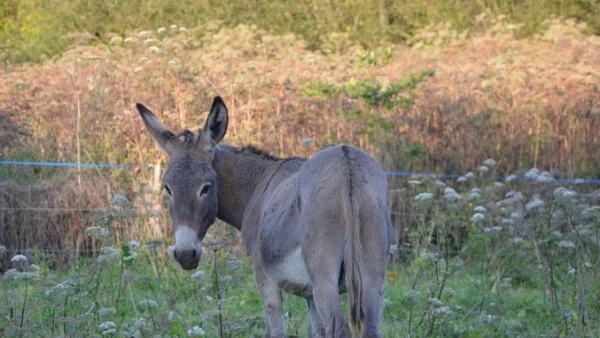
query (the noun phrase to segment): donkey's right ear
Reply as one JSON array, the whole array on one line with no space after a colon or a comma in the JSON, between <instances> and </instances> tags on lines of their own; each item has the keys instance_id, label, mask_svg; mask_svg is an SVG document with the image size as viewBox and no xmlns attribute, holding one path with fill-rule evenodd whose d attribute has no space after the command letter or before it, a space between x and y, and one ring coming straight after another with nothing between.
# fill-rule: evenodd
<instances>
[{"instance_id":1,"label":"donkey's right ear","mask_svg":"<svg viewBox=\"0 0 600 338\"><path fill-rule=\"evenodd\" d=\"M142 118L147 129L153 138L164 152L168 154L172 151L172 146L171 142L175 137L174 133L173 133L157 119L155 115L147 108L141 103L137 103L136 106Z\"/></svg>"}]
</instances>

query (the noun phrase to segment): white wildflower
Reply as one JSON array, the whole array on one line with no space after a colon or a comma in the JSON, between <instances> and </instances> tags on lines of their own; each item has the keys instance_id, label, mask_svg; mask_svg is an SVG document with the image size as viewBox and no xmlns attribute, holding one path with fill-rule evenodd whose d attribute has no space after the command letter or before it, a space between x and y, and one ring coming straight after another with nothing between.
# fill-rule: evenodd
<instances>
[{"instance_id":1,"label":"white wildflower","mask_svg":"<svg viewBox=\"0 0 600 338\"><path fill-rule=\"evenodd\" d=\"M437 298L429 298L429 303L435 306L440 306L444 304Z\"/></svg>"},{"instance_id":2,"label":"white wildflower","mask_svg":"<svg viewBox=\"0 0 600 338\"><path fill-rule=\"evenodd\" d=\"M417 299L421 297L421 293L419 291L412 289L411 289L404 294L404 298L411 299Z\"/></svg>"},{"instance_id":3,"label":"white wildflower","mask_svg":"<svg viewBox=\"0 0 600 338\"><path fill-rule=\"evenodd\" d=\"M475 174L473 172L469 172L464 175L464 177L468 178L466 179L471 179L475 177Z\"/></svg>"},{"instance_id":4,"label":"white wildflower","mask_svg":"<svg viewBox=\"0 0 600 338\"><path fill-rule=\"evenodd\" d=\"M509 175L509 176L505 178L505 182L509 183L515 181L517 177L514 175Z\"/></svg>"},{"instance_id":5,"label":"white wildflower","mask_svg":"<svg viewBox=\"0 0 600 338\"><path fill-rule=\"evenodd\" d=\"M167 319L168 321L172 321L174 316L174 312L173 311L169 311L167 314Z\"/></svg>"},{"instance_id":6,"label":"white wildflower","mask_svg":"<svg viewBox=\"0 0 600 338\"><path fill-rule=\"evenodd\" d=\"M38 278L38 274L34 272L19 272L18 274L14 276L14 280L30 280Z\"/></svg>"},{"instance_id":7,"label":"white wildflower","mask_svg":"<svg viewBox=\"0 0 600 338\"><path fill-rule=\"evenodd\" d=\"M135 320L134 326L137 330L138 329L142 328L148 325L148 321L144 318L139 318Z\"/></svg>"},{"instance_id":8,"label":"white wildflower","mask_svg":"<svg viewBox=\"0 0 600 338\"><path fill-rule=\"evenodd\" d=\"M525 173L524 177L530 180L537 180L538 174L539 171L533 171L533 169L531 169L531 170L526 173Z\"/></svg>"},{"instance_id":9,"label":"white wildflower","mask_svg":"<svg viewBox=\"0 0 600 338\"><path fill-rule=\"evenodd\" d=\"M544 171L537 176L536 181L542 183L551 183L555 181L555 180L549 172L545 171Z\"/></svg>"},{"instance_id":10,"label":"white wildflower","mask_svg":"<svg viewBox=\"0 0 600 338\"><path fill-rule=\"evenodd\" d=\"M157 29L157 34L161 34L165 32L166 30L166 28L162 27L161 27Z\"/></svg>"},{"instance_id":11,"label":"white wildflower","mask_svg":"<svg viewBox=\"0 0 600 338\"><path fill-rule=\"evenodd\" d=\"M427 192L423 192L415 196L415 201L417 201L421 202L433 199L433 194Z\"/></svg>"},{"instance_id":12,"label":"white wildflower","mask_svg":"<svg viewBox=\"0 0 600 338\"><path fill-rule=\"evenodd\" d=\"M485 217L483 214L479 213L475 213L471 218L471 222L472 221L475 223L482 221L486 218Z\"/></svg>"},{"instance_id":13,"label":"white wildflower","mask_svg":"<svg viewBox=\"0 0 600 338\"><path fill-rule=\"evenodd\" d=\"M117 326L114 322L110 321L106 321L98 325L98 329L103 330L105 330L117 328Z\"/></svg>"},{"instance_id":14,"label":"white wildflower","mask_svg":"<svg viewBox=\"0 0 600 338\"><path fill-rule=\"evenodd\" d=\"M133 252L131 252L130 255L123 257L123 260L127 262L132 261L134 261L137 255L137 253Z\"/></svg>"},{"instance_id":15,"label":"white wildflower","mask_svg":"<svg viewBox=\"0 0 600 338\"><path fill-rule=\"evenodd\" d=\"M554 190L553 195L557 198L567 200L572 198L576 196L577 194L578 193L565 187L559 187Z\"/></svg>"},{"instance_id":16,"label":"white wildflower","mask_svg":"<svg viewBox=\"0 0 600 338\"><path fill-rule=\"evenodd\" d=\"M3 276L3 279L8 280L13 280L21 273L16 269L10 269L6 271Z\"/></svg>"},{"instance_id":17,"label":"white wildflower","mask_svg":"<svg viewBox=\"0 0 600 338\"><path fill-rule=\"evenodd\" d=\"M521 237L514 237L513 239L513 243L515 244L519 244L523 242L523 238Z\"/></svg>"},{"instance_id":18,"label":"white wildflower","mask_svg":"<svg viewBox=\"0 0 600 338\"><path fill-rule=\"evenodd\" d=\"M390 255L394 255L398 252L398 248L399 249L397 244L392 244L391 246L390 244L389 253Z\"/></svg>"},{"instance_id":19,"label":"white wildflower","mask_svg":"<svg viewBox=\"0 0 600 338\"><path fill-rule=\"evenodd\" d=\"M139 59L139 60L141 63L145 63L151 60L147 57L144 56Z\"/></svg>"},{"instance_id":20,"label":"white wildflower","mask_svg":"<svg viewBox=\"0 0 600 338\"><path fill-rule=\"evenodd\" d=\"M436 308L434 312L435 314L439 316L440 315L452 315L453 313L453 312L450 307L446 306L441 306L443 307Z\"/></svg>"},{"instance_id":21,"label":"white wildflower","mask_svg":"<svg viewBox=\"0 0 600 338\"><path fill-rule=\"evenodd\" d=\"M142 71L144 69L141 67L137 67L134 69L134 73L137 73Z\"/></svg>"},{"instance_id":22,"label":"white wildflower","mask_svg":"<svg viewBox=\"0 0 600 338\"><path fill-rule=\"evenodd\" d=\"M453 189L449 187L448 187L444 189L444 195L445 199L453 201L461 199L461 196Z\"/></svg>"},{"instance_id":23,"label":"white wildflower","mask_svg":"<svg viewBox=\"0 0 600 338\"><path fill-rule=\"evenodd\" d=\"M568 269L568 274L573 275L574 275L576 271L577 270L573 268L569 270Z\"/></svg>"},{"instance_id":24,"label":"white wildflower","mask_svg":"<svg viewBox=\"0 0 600 338\"><path fill-rule=\"evenodd\" d=\"M119 257L119 251L116 249L112 247L102 247L100 251L101 254L97 257L97 262L101 263L113 261L117 260Z\"/></svg>"},{"instance_id":25,"label":"white wildflower","mask_svg":"<svg viewBox=\"0 0 600 338\"><path fill-rule=\"evenodd\" d=\"M203 329L198 326L195 326L191 329L187 330L187 334L190 336L203 336L205 335L205 331Z\"/></svg>"},{"instance_id":26,"label":"white wildflower","mask_svg":"<svg viewBox=\"0 0 600 338\"><path fill-rule=\"evenodd\" d=\"M486 234L491 232L493 230L489 227L484 227L483 229Z\"/></svg>"},{"instance_id":27,"label":"white wildflower","mask_svg":"<svg viewBox=\"0 0 600 338\"><path fill-rule=\"evenodd\" d=\"M600 214L600 206L593 206L587 208L582 211L582 216L589 217L593 216L596 214ZM0 252L1 254L1 250Z\"/></svg>"},{"instance_id":28,"label":"white wildflower","mask_svg":"<svg viewBox=\"0 0 600 338\"><path fill-rule=\"evenodd\" d=\"M153 300L146 299L141 301L140 302L139 304L140 308L157 308L158 306L157 302Z\"/></svg>"},{"instance_id":29,"label":"white wildflower","mask_svg":"<svg viewBox=\"0 0 600 338\"><path fill-rule=\"evenodd\" d=\"M168 61L169 66L170 65L177 65L181 63L181 62L178 58L174 58Z\"/></svg>"},{"instance_id":30,"label":"white wildflower","mask_svg":"<svg viewBox=\"0 0 600 338\"><path fill-rule=\"evenodd\" d=\"M23 255L19 254L14 256L13 256L11 260L12 263L27 262L27 257Z\"/></svg>"},{"instance_id":31,"label":"white wildflower","mask_svg":"<svg viewBox=\"0 0 600 338\"><path fill-rule=\"evenodd\" d=\"M149 31L141 31L138 36L141 38L146 38L150 36L151 34L151 32Z\"/></svg>"},{"instance_id":32,"label":"white wildflower","mask_svg":"<svg viewBox=\"0 0 600 338\"><path fill-rule=\"evenodd\" d=\"M516 211L511 213L510 218L515 219L520 219L522 218L522 214L520 212Z\"/></svg>"},{"instance_id":33,"label":"white wildflower","mask_svg":"<svg viewBox=\"0 0 600 338\"><path fill-rule=\"evenodd\" d=\"M187 28L184 27L180 27L179 30L181 32L187 32Z\"/></svg>"},{"instance_id":34,"label":"white wildflower","mask_svg":"<svg viewBox=\"0 0 600 338\"><path fill-rule=\"evenodd\" d=\"M156 46L153 46L149 47L149 50L153 53L158 53L160 52L160 48Z\"/></svg>"},{"instance_id":35,"label":"white wildflower","mask_svg":"<svg viewBox=\"0 0 600 338\"><path fill-rule=\"evenodd\" d=\"M170 29L175 30L177 29L177 25L173 24L174 25L170 25Z\"/></svg>"},{"instance_id":36,"label":"white wildflower","mask_svg":"<svg viewBox=\"0 0 600 338\"><path fill-rule=\"evenodd\" d=\"M28 269L30 273L31 272L39 272L40 268L38 265L32 264L31 264Z\"/></svg>"},{"instance_id":37,"label":"white wildflower","mask_svg":"<svg viewBox=\"0 0 600 338\"><path fill-rule=\"evenodd\" d=\"M516 192L513 196L513 201L516 202L522 201L524 198L523 194L520 192Z\"/></svg>"},{"instance_id":38,"label":"white wildflower","mask_svg":"<svg viewBox=\"0 0 600 338\"><path fill-rule=\"evenodd\" d=\"M474 209L475 212L480 213L485 213L487 210L486 211L485 207L481 206L476 206Z\"/></svg>"},{"instance_id":39,"label":"white wildflower","mask_svg":"<svg viewBox=\"0 0 600 338\"><path fill-rule=\"evenodd\" d=\"M124 39L124 42L127 43L133 43L137 41L135 38L131 37L128 37Z\"/></svg>"},{"instance_id":40,"label":"white wildflower","mask_svg":"<svg viewBox=\"0 0 600 338\"><path fill-rule=\"evenodd\" d=\"M6 247L1 245L0 246L0 255L8 251Z\"/></svg>"},{"instance_id":41,"label":"white wildflower","mask_svg":"<svg viewBox=\"0 0 600 338\"><path fill-rule=\"evenodd\" d=\"M409 180L407 183L412 186L416 186L421 184L421 182L417 180Z\"/></svg>"},{"instance_id":42,"label":"white wildflower","mask_svg":"<svg viewBox=\"0 0 600 338\"><path fill-rule=\"evenodd\" d=\"M542 207L545 204L543 200L539 199L534 199L526 204L525 208L529 211Z\"/></svg>"},{"instance_id":43,"label":"white wildflower","mask_svg":"<svg viewBox=\"0 0 600 338\"><path fill-rule=\"evenodd\" d=\"M513 225L515 223L513 219L507 218L503 218L505 219L502 219L501 223L504 225Z\"/></svg>"},{"instance_id":44,"label":"white wildflower","mask_svg":"<svg viewBox=\"0 0 600 338\"><path fill-rule=\"evenodd\" d=\"M140 243L137 241L133 240L129 242L129 246L130 248L135 249L140 248Z\"/></svg>"},{"instance_id":45,"label":"white wildflower","mask_svg":"<svg viewBox=\"0 0 600 338\"><path fill-rule=\"evenodd\" d=\"M513 190L510 191L505 194L505 198L513 197L515 195L515 191Z\"/></svg>"},{"instance_id":46,"label":"white wildflower","mask_svg":"<svg viewBox=\"0 0 600 338\"><path fill-rule=\"evenodd\" d=\"M574 180L574 184L581 184L585 183L585 180L580 178L578 178Z\"/></svg>"},{"instance_id":47,"label":"white wildflower","mask_svg":"<svg viewBox=\"0 0 600 338\"><path fill-rule=\"evenodd\" d=\"M494 184L496 188L500 188L504 187L504 183L496 181Z\"/></svg>"},{"instance_id":48,"label":"white wildflower","mask_svg":"<svg viewBox=\"0 0 600 338\"><path fill-rule=\"evenodd\" d=\"M480 166L478 169L479 173L481 174L485 174L489 172L489 168L488 167L484 165L485 166Z\"/></svg>"},{"instance_id":49,"label":"white wildflower","mask_svg":"<svg viewBox=\"0 0 600 338\"><path fill-rule=\"evenodd\" d=\"M457 180L457 182L462 183L466 182L469 180L464 176L460 176Z\"/></svg>"},{"instance_id":50,"label":"white wildflower","mask_svg":"<svg viewBox=\"0 0 600 338\"><path fill-rule=\"evenodd\" d=\"M205 275L205 272L203 270L199 270L195 272L191 275L191 278L198 279L196 280L200 280L204 279Z\"/></svg>"},{"instance_id":51,"label":"white wildflower","mask_svg":"<svg viewBox=\"0 0 600 338\"><path fill-rule=\"evenodd\" d=\"M108 229L105 227L94 226L86 228L85 233L89 236L93 238L98 239L106 237L108 234Z\"/></svg>"},{"instance_id":52,"label":"white wildflower","mask_svg":"<svg viewBox=\"0 0 600 338\"><path fill-rule=\"evenodd\" d=\"M115 308L113 307L109 307L111 308L100 308L98 311L98 315L101 317L106 317L116 315L117 312Z\"/></svg>"},{"instance_id":53,"label":"white wildflower","mask_svg":"<svg viewBox=\"0 0 600 338\"><path fill-rule=\"evenodd\" d=\"M444 182L437 180L434 183L434 185L438 188L443 188L447 185Z\"/></svg>"},{"instance_id":54,"label":"white wildflower","mask_svg":"<svg viewBox=\"0 0 600 338\"><path fill-rule=\"evenodd\" d=\"M126 197L120 194L115 194L117 195L114 195L111 201L114 204L122 205L127 204L127 200Z\"/></svg>"},{"instance_id":55,"label":"white wildflower","mask_svg":"<svg viewBox=\"0 0 600 338\"><path fill-rule=\"evenodd\" d=\"M149 39L145 39L143 42L144 45L149 45L155 42L155 40L150 38Z\"/></svg>"},{"instance_id":56,"label":"white wildflower","mask_svg":"<svg viewBox=\"0 0 600 338\"><path fill-rule=\"evenodd\" d=\"M494 167L497 163L494 159L490 158L486 160L482 163L488 167Z\"/></svg>"},{"instance_id":57,"label":"white wildflower","mask_svg":"<svg viewBox=\"0 0 600 338\"><path fill-rule=\"evenodd\" d=\"M480 193L479 193L475 191L471 191L473 192L469 193L468 198L469 201L475 201L480 199L481 197Z\"/></svg>"},{"instance_id":58,"label":"white wildflower","mask_svg":"<svg viewBox=\"0 0 600 338\"><path fill-rule=\"evenodd\" d=\"M494 232L498 232L502 231L502 227L498 226L494 226L490 229Z\"/></svg>"},{"instance_id":59,"label":"white wildflower","mask_svg":"<svg viewBox=\"0 0 600 338\"><path fill-rule=\"evenodd\" d=\"M557 245L558 245L559 248L570 249L574 249L576 244L571 241L565 240L561 240L563 241L559 241Z\"/></svg>"}]
</instances>

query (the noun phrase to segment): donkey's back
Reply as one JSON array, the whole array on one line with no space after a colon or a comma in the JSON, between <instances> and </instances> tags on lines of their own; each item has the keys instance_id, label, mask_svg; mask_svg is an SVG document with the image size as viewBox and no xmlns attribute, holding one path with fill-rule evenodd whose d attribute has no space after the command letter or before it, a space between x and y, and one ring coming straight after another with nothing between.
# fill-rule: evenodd
<instances>
[{"instance_id":1,"label":"donkey's back","mask_svg":"<svg viewBox=\"0 0 600 338\"><path fill-rule=\"evenodd\" d=\"M389 242L390 221L386 201L387 179L376 160L357 148L340 144L323 149L302 165L296 176L289 178L296 183L297 191L293 208L297 208L296 225L287 225L300 229L304 236L299 240L302 256L311 284L309 299L310 328L318 338L325 332L327 337L345 337L350 335L346 331L338 293L348 290L350 317L354 331L363 332L365 337L379 337L378 329L383 305L383 286Z\"/></svg>"}]
</instances>

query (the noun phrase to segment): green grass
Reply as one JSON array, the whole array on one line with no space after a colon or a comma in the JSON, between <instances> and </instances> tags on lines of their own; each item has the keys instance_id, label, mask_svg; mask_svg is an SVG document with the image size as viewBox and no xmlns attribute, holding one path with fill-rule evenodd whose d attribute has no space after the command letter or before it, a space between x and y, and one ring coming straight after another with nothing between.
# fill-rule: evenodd
<instances>
[{"instance_id":1,"label":"green grass","mask_svg":"<svg viewBox=\"0 0 600 338\"><path fill-rule=\"evenodd\" d=\"M178 267L166 254L154 255L152 249L139 249L135 260L130 264L119 259L102 263L87 259L75 260L71 269L54 271L42 265L33 280L10 280L10 274L2 278L0 293L0 334L5 337L100 336L108 329L101 329L101 323L113 322L116 329L113 336L166 337L184 336L195 326L201 327L207 337L219 337L219 313L221 313L224 337L260 337L264 335L262 304L252 277L251 262L224 251L217 252L220 281L222 312L220 312L215 287L214 254L204 256L198 270L204 271L204 277L197 279ZM526 285L494 287L494 280L473 268L461 268L447 275L440 298L431 296L441 285L435 277L438 267L432 266L423 269L394 264L390 265L385 288L385 307L382 327L384 337L428 336L445 337L554 336L572 336L572 329L578 319L561 309L553 308L542 289ZM286 294L284 307L288 337L306 336L305 300ZM73 286L58 291L56 285L65 285L68 281L76 281ZM589 336L594 336L593 331L588 330Z\"/></svg>"}]
</instances>

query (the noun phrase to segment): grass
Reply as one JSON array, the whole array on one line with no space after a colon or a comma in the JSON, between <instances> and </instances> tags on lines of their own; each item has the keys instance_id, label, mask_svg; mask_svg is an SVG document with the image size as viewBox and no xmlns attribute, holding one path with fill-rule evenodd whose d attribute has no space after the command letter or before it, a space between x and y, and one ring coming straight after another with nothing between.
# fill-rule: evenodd
<instances>
[{"instance_id":1,"label":"grass","mask_svg":"<svg viewBox=\"0 0 600 338\"><path fill-rule=\"evenodd\" d=\"M599 297L600 205L597 193L582 184L559 182L548 173L533 169L500 182L490 179L497 162L489 159L478 168L478 175L467 173L454 182L442 182L432 179L404 180L405 211L390 198L393 215L408 214L400 245L392 245L385 287L385 304L382 331L384 337L595 337L600 334ZM86 235L95 239L98 250L95 258L72 258L68 265L54 268L46 256L34 253L27 258L18 255L12 258L13 267L0 278L0 335L10 337L68 336L167 337L190 336L223 337L260 337L264 335L262 304L253 280L251 262L235 243L239 243L238 234L222 222L214 225L204 242L205 252L198 269L193 273L184 271L168 256L165 243L154 240L143 246L123 236L122 221L114 212L120 208L127 216L134 210L122 196L114 197L110 217L97 219L97 225L86 229ZM286 294L284 307L288 337L306 336L305 301ZM6 255L5 248L0 246L0 255ZM347 297L341 297L345 308Z\"/></svg>"}]
</instances>

